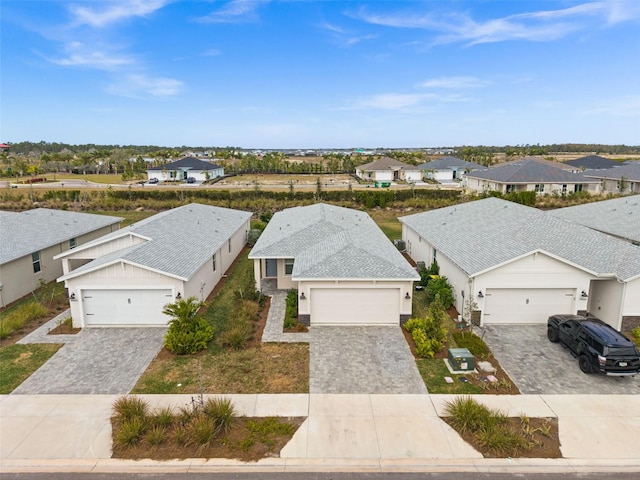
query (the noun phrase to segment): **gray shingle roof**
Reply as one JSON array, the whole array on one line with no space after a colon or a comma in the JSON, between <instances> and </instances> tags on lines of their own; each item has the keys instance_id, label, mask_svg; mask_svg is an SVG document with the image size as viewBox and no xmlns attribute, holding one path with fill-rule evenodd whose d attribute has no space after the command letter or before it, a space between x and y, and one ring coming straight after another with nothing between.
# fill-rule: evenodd
<instances>
[{"instance_id":1,"label":"gray shingle roof","mask_svg":"<svg viewBox=\"0 0 640 480\"><path fill-rule=\"evenodd\" d=\"M71 278L109 263L123 261L155 270L186 280L190 279L206 261L210 260L213 253L225 245L229 238L249 220L251 213L225 208L192 203L157 214L121 230L116 234L112 234L90 243L87 247L105 242L115 237L130 233L150 239L144 243L126 248L99 258L69 273L60 279Z\"/></svg>"},{"instance_id":2,"label":"gray shingle roof","mask_svg":"<svg viewBox=\"0 0 640 480\"><path fill-rule=\"evenodd\" d=\"M118 217L49 209L40 208L19 213L0 215L0 265L21 257L70 240L104 227L120 223L123 219Z\"/></svg>"},{"instance_id":3,"label":"gray shingle roof","mask_svg":"<svg viewBox=\"0 0 640 480\"><path fill-rule=\"evenodd\" d=\"M640 195L629 196L595 202L548 211L548 213L559 218L583 225L593 229L631 241L640 242Z\"/></svg>"},{"instance_id":4,"label":"gray shingle roof","mask_svg":"<svg viewBox=\"0 0 640 480\"><path fill-rule=\"evenodd\" d=\"M293 280L312 279L383 279L418 280L419 276L368 215L361 211L319 203L311 206L289 208L275 214L249 254L249 258L295 258L292 276Z\"/></svg>"},{"instance_id":5,"label":"gray shingle roof","mask_svg":"<svg viewBox=\"0 0 640 480\"><path fill-rule=\"evenodd\" d=\"M611 169L592 171L584 172L584 176L594 179L608 179L619 180L623 175L626 180L636 181L640 181L640 161L626 163L617 167L609 168Z\"/></svg>"},{"instance_id":6,"label":"gray shingle roof","mask_svg":"<svg viewBox=\"0 0 640 480\"><path fill-rule=\"evenodd\" d=\"M550 253L597 275L606 276L614 275L625 281L640 274L640 248L629 243L580 225L563 220L540 210L495 198L488 198L482 200L403 217L400 221L415 230L442 254L468 274L472 276L529 253L539 250Z\"/></svg>"},{"instance_id":7,"label":"gray shingle roof","mask_svg":"<svg viewBox=\"0 0 640 480\"><path fill-rule=\"evenodd\" d=\"M380 159L366 164L355 167L359 170L364 171L396 170L418 170L418 167L406 164L397 160L393 159L389 157L384 157Z\"/></svg>"},{"instance_id":8,"label":"gray shingle roof","mask_svg":"<svg viewBox=\"0 0 640 480\"><path fill-rule=\"evenodd\" d=\"M177 170L183 169L194 170L212 170L221 169L222 167L209 162L205 161L192 157L187 157L180 160L167 164L154 167L148 169L148 171Z\"/></svg>"},{"instance_id":9,"label":"gray shingle roof","mask_svg":"<svg viewBox=\"0 0 640 480\"><path fill-rule=\"evenodd\" d=\"M587 169L606 169L621 165L619 162L599 156L595 155L591 155L583 157L564 162L565 163L577 167L583 167Z\"/></svg>"},{"instance_id":10,"label":"gray shingle roof","mask_svg":"<svg viewBox=\"0 0 640 480\"><path fill-rule=\"evenodd\" d=\"M451 156L446 156L420 165L417 167L422 170L434 170L445 169L455 167L473 170L480 170L488 168L476 163L470 162Z\"/></svg>"},{"instance_id":11,"label":"gray shingle roof","mask_svg":"<svg viewBox=\"0 0 640 480\"><path fill-rule=\"evenodd\" d=\"M503 183L515 184L524 183L598 183L585 178L580 175L569 172L557 167L540 162L534 159L522 159L524 160L497 165L485 170L473 171L465 175L468 177L485 179Z\"/></svg>"}]
</instances>

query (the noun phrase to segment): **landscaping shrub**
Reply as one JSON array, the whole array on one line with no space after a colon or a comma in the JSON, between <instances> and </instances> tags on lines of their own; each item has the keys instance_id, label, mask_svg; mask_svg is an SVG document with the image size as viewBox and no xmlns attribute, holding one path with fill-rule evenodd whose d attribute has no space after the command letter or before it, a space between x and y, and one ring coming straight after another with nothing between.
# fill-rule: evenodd
<instances>
[{"instance_id":1,"label":"landscaping shrub","mask_svg":"<svg viewBox=\"0 0 640 480\"><path fill-rule=\"evenodd\" d=\"M453 337L459 348L466 348L475 356L486 357L491 353L488 347L482 338L470 332L453 332Z\"/></svg>"},{"instance_id":2,"label":"landscaping shrub","mask_svg":"<svg viewBox=\"0 0 640 480\"><path fill-rule=\"evenodd\" d=\"M250 323L246 320L241 320L235 322L224 331L221 342L223 346L229 347L238 350L243 349L253 334L253 329Z\"/></svg>"},{"instance_id":3,"label":"landscaping shrub","mask_svg":"<svg viewBox=\"0 0 640 480\"><path fill-rule=\"evenodd\" d=\"M203 318L197 315L198 310L205 304L197 300L195 296L187 299L181 299L172 304L166 305L163 312L173 318L169 323L169 328L165 336L165 340L164 344L167 349L172 352L179 355L194 354L206 348L214 336L214 331L212 326Z\"/></svg>"},{"instance_id":4,"label":"landscaping shrub","mask_svg":"<svg viewBox=\"0 0 640 480\"><path fill-rule=\"evenodd\" d=\"M431 358L437 353L443 349L447 334L447 330L443 325L447 315L436 299L430 306L426 318L414 318L410 319L405 323L404 327L411 335L415 343L417 355L424 358Z\"/></svg>"},{"instance_id":5,"label":"landscaping shrub","mask_svg":"<svg viewBox=\"0 0 640 480\"><path fill-rule=\"evenodd\" d=\"M432 276L439 276L439 266L435 258L432 263L429 267L421 267L418 272L421 278L419 285L426 287L431 279Z\"/></svg>"},{"instance_id":6,"label":"landscaping shrub","mask_svg":"<svg viewBox=\"0 0 640 480\"><path fill-rule=\"evenodd\" d=\"M114 439L117 444L126 447L130 447L138 443L145 432L145 422L141 419L136 417L122 422Z\"/></svg>"},{"instance_id":7,"label":"landscaping shrub","mask_svg":"<svg viewBox=\"0 0 640 480\"><path fill-rule=\"evenodd\" d=\"M209 398L203 406L203 412L215 421L214 422L219 433L224 435L228 434L232 427L237 415L232 402L226 398L216 397L214 398Z\"/></svg>"},{"instance_id":8,"label":"landscaping shrub","mask_svg":"<svg viewBox=\"0 0 640 480\"><path fill-rule=\"evenodd\" d=\"M453 290L446 276L440 276L435 278L430 278L425 290L426 294L426 298L429 303L433 302L438 297L445 310L451 307L454 301Z\"/></svg>"},{"instance_id":9,"label":"landscaping shrub","mask_svg":"<svg viewBox=\"0 0 640 480\"><path fill-rule=\"evenodd\" d=\"M286 298L286 306L284 324L284 329L294 329L298 321L298 292L295 288L290 290L288 290Z\"/></svg>"},{"instance_id":10,"label":"landscaping shrub","mask_svg":"<svg viewBox=\"0 0 640 480\"><path fill-rule=\"evenodd\" d=\"M45 316L48 312L47 308L42 303L34 301L31 301L15 308L5 315L0 320L0 338L5 339L12 333L22 328L27 323L32 320Z\"/></svg>"},{"instance_id":11,"label":"landscaping shrub","mask_svg":"<svg viewBox=\"0 0 640 480\"><path fill-rule=\"evenodd\" d=\"M136 418L146 421L149 414L149 406L147 402L136 396L122 396L113 405L113 410L116 417L117 418L122 421L127 421Z\"/></svg>"},{"instance_id":12,"label":"landscaping shrub","mask_svg":"<svg viewBox=\"0 0 640 480\"><path fill-rule=\"evenodd\" d=\"M639 326L632 329L632 335L638 340L640 340L640 326Z\"/></svg>"},{"instance_id":13,"label":"landscaping shrub","mask_svg":"<svg viewBox=\"0 0 640 480\"><path fill-rule=\"evenodd\" d=\"M194 416L191 420L187 427L189 437L191 442L196 445L201 447L205 447L211 444L211 443L216 437L218 433L218 429L213 418L211 418L206 415L201 413Z\"/></svg>"}]
</instances>

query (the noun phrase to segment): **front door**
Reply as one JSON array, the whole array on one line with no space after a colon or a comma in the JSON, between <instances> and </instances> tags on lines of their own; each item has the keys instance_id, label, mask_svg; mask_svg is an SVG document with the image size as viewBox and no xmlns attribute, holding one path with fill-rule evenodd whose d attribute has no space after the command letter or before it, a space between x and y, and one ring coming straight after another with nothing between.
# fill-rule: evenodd
<instances>
[{"instance_id":1,"label":"front door","mask_svg":"<svg viewBox=\"0 0 640 480\"><path fill-rule=\"evenodd\" d=\"M277 259L267 259L265 260L266 266L266 277L277 277Z\"/></svg>"}]
</instances>

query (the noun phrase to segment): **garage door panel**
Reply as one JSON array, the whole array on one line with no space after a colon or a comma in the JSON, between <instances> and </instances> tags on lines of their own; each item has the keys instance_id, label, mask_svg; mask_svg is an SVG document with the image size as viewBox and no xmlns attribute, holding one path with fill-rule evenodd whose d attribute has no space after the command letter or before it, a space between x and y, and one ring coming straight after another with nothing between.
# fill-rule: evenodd
<instances>
[{"instance_id":1,"label":"garage door panel","mask_svg":"<svg viewBox=\"0 0 640 480\"><path fill-rule=\"evenodd\" d=\"M164 306L174 300L171 290L97 290L86 290L82 296L85 325L104 326L149 325L166 325L169 319L162 311Z\"/></svg>"},{"instance_id":2,"label":"garage door panel","mask_svg":"<svg viewBox=\"0 0 640 480\"><path fill-rule=\"evenodd\" d=\"M310 295L311 299L311 324L334 324L349 325L388 324L397 325L399 322L400 290L391 288L369 289L360 288L342 289L318 289L311 289Z\"/></svg>"},{"instance_id":3,"label":"garage door panel","mask_svg":"<svg viewBox=\"0 0 640 480\"><path fill-rule=\"evenodd\" d=\"M545 323L550 315L560 313L574 313L575 289L486 289L483 322L494 324L500 323L504 324L527 323Z\"/></svg>"}]
</instances>

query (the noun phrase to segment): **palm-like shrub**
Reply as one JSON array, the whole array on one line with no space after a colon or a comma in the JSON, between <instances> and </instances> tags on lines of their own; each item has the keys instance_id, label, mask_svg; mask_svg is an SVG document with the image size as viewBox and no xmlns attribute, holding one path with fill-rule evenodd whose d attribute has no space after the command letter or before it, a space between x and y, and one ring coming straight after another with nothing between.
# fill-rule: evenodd
<instances>
[{"instance_id":1,"label":"palm-like shrub","mask_svg":"<svg viewBox=\"0 0 640 480\"><path fill-rule=\"evenodd\" d=\"M165 347L170 351L179 355L194 354L206 348L214 336L214 331L212 326L202 317L197 314L199 310L205 303L198 301L196 297L190 297L186 299L180 299L173 303L165 306L163 313L170 316L169 329L165 336Z\"/></svg>"}]
</instances>

